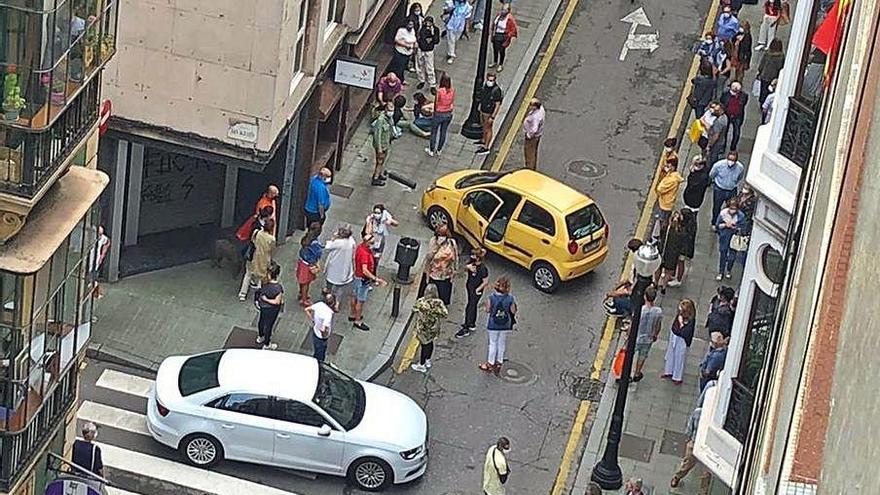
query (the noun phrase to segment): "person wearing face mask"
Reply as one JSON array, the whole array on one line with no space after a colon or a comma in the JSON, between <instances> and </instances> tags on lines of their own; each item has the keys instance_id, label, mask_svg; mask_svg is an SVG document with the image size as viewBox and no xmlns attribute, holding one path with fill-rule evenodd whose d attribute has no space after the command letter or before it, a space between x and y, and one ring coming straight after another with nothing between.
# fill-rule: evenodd
<instances>
[{"instance_id":1,"label":"person wearing face mask","mask_svg":"<svg viewBox=\"0 0 880 495\"><path fill-rule=\"evenodd\" d=\"M510 7L509 4L502 4L501 9L493 21L492 41L493 51L493 62L487 67L491 68L497 66L497 72L502 72L507 48L510 44L513 38L517 37L518 33L518 28L514 16L509 12Z\"/></svg>"},{"instance_id":2,"label":"person wearing face mask","mask_svg":"<svg viewBox=\"0 0 880 495\"><path fill-rule=\"evenodd\" d=\"M377 204L373 206L372 213L366 217L364 229L364 232L371 234L373 239L371 247L375 261L375 266L379 266L379 261L384 251L386 243L386 238L389 233L391 227L395 227L399 225L398 221L394 219L390 212L381 204Z\"/></svg>"},{"instance_id":3,"label":"person wearing face mask","mask_svg":"<svg viewBox=\"0 0 880 495\"><path fill-rule=\"evenodd\" d=\"M405 23L412 22L414 29L414 33L417 39L416 43L413 48L413 53L408 61L407 70L410 72L417 72L417 60L419 48L418 43L418 35L423 25L425 18L423 6L418 2L414 2L410 5L408 14L405 19Z\"/></svg>"},{"instance_id":4,"label":"person wearing face mask","mask_svg":"<svg viewBox=\"0 0 880 495\"><path fill-rule=\"evenodd\" d=\"M489 154L492 142L494 121L499 111L503 97L502 89L496 85L496 75L493 73L487 73L485 77L485 81L479 95L479 110L481 115L482 131L482 139L476 142L479 147L475 153L479 155Z\"/></svg>"},{"instance_id":5,"label":"person wearing face mask","mask_svg":"<svg viewBox=\"0 0 880 495\"><path fill-rule=\"evenodd\" d=\"M440 31L438 27L434 25L434 20L432 16L426 16L417 34L418 50L416 56L416 71L419 82L416 89L422 89L426 82L430 88L436 88L436 76L434 64L434 50L436 46L440 41Z\"/></svg>"},{"instance_id":6,"label":"person wearing face mask","mask_svg":"<svg viewBox=\"0 0 880 495\"><path fill-rule=\"evenodd\" d=\"M713 98L713 94L715 89L715 82L713 78L713 68L711 63L705 58L700 64L699 71L696 77L691 80L692 87L690 93L687 98L688 103L694 111L695 118L699 119L705 114L707 107Z\"/></svg>"},{"instance_id":7,"label":"person wearing face mask","mask_svg":"<svg viewBox=\"0 0 880 495\"><path fill-rule=\"evenodd\" d=\"M528 111L523 123L524 137L524 163L525 167L532 170L536 170L537 164L538 148L543 132L546 114L541 101L536 98L532 98L529 103Z\"/></svg>"},{"instance_id":8,"label":"person wearing face mask","mask_svg":"<svg viewBox=\"0 0 880 495\"><path fill-rule=\"evenodd\" d=\"M762 124L767 124L772 117L772 114L775 107L775 89L778 83L778 79L774 79L768 86L769 93L764 101L761 105L762 115Z\"/></svg>"},{"instance_id":9,"label":"person wearing face mask","mask_svg":"<svg viewBox=\"0 0 880 495\"><path fill-rule=\"evenodd\" d=\"M699 210L705 198L705 192L710 184L709 171L706 160L701 155L697 155L692 160L689 170L683 195L684 202L687 207L694 210Z\"/></svg>"},{"instance_id":10,"label":"person wearing face mask","mask_svg":"<svg viewBox=\"0 0 880 495\"><path fill-rule=\"evenodd\" d=\"M510 452L510 442L508 438L504 437L500 437L488 450L485 457L482 488L485 495L505 495L505 485L508 479L510 472L507 456Z\"/></svg>"},{"instance_id":11,"label":"person wearing face mask","mask_svg":"<svg viewBox=\"0 0 880 495\"><path fill-rule=\"evenodd\" d=\"M446 0L442 17L446 22L447 56L447 63L452 64L456 57L455 49L457 40L464 34L468 23L471 18L473 13L473 9L469 2L465 0Z\"/></svg>"},{"instance_id":12,"label":"person wearing face mask","mask_svg":"<svg viewBox=\"0 0 880 495\"><path fill-rule=\"evenodd\" d=\"M744 165L738 161L738 152L734 151L730 151L727 155L726 159L715 162L709 172L709 177L712 181L713 191L713 207L712 218L713 232L715 229L715 224L722 207L728 199L733 198L737 193L737 189L744 176Z\"/></svg>"},{"instance_id":13,"label":"person wearing face mask","mask_svg":"<svg viewBox=\"0 0 880 495\"><path fill-rule=\"evenodd\" d=\"M660 232L665 232L671 213L675 207L680 186L684 179L677 170L678 163L678 159L674 158L669 160L665 163L659 180L655 188L657 196L658 219L660 224Z\"/></svg>"},{"instance_id":14,"label":"person wearing face mask","mask_svg":"<svg viewBox=\"0 0 880 495\"><path fill-rule=\"evenodd\" d=\"M105 477L102 457L101 448L94 443L97 437L97 428L95 424L91 422L86 422L82 428L82 439L76 439L73 444L72 449L72 463L77 466L101 477Z\"/></svg>"},{"instance_id":15,"label":"person wearing face mask","mask_svg":"<svg viewBox=\"0 0 880 495\"><path fill-rule=\"evenodd\" d=\"M729 123L728 129L732 129L732 136L730 140L730 149L736 151L741 134L741 128L744 121L744 112L749 99L748 94L742 91L742 87L740 81L733 81L730 86L729 90L723 93L720 99L720 103L725 107Z\"/></svg>"},{"instance_id":16,"label":"person wearing face mask","mask_svg":"<svg viewBox=\"0 0 880 495\"><path fill-rule=\"evenodd\" d=\"M710 348L700 365L700 378L699 385L701 394L709 382L717 380L720 372L724 368L727 352L727 339L719 332L712 332L710 344Z\"/></svg>"},{"instance_id":17,"label":"person wearing face mask","mask_svg":"<svg viewBox=\"0 0 880 495\"><path fill-rule=\"evenodd\" d=\"M739 31L740 23L736 16L733 15L731 7L728 5L723 7L722 12L717 21L715 31L718 38L722 41L732 41Z\"/></svg>"},{"instance_id":18,"label":"person wearing face mask","mask_svg":"<svg viewBox=\"0 0 880 495\"><path fill-rule=\"evenodd\" d=\"M476 248L471 251L470 260L465 266L467 277L466 285L467 301L464 321L460 329L455 335L456 338L462 338L471 334L476 328L477 309L481 298L488 284L489 272L483 261L486 253L485 249L481 248Z\"/></svg>"},{"instance_id":19,"label":"person wearing face mask","mask_svg":"<svg viewBox=\"0 0 880 495\"><path fill-rule=\"evenodd\" d=\"M417 43L416 30L416 26L413 19L408 19L404 25L397 30L394 41L395 47L392 60L389 66L389 71L395 73L402 83L405 85L405 74L407 65L413 54Z\"/></svg>"},{"instance_id":20,"label":"person wearing face mask","mask_svg":"<svg viewBox=\"0 0 880 495\"><path fill-rule=\"evenodd\" d=\"M449 227L445 224L441 224L436 227L434 236L430 239L424 263L422 276L418 293L419 298L423 296L427 284L433 284L437 286L440 299L448 306L451 302L451 296L453 288L452 282L458 262L458 250L456 241L450 235Z\"/></svg>"},{"instance_id":21,"label":"person wearing face mask","mask_svg":"<svg viewBox=\"0 0 880 495\"><path fill-rule=\"evenodd\" d=\"M747 21L742 21L739 32L735 38L734 45L735 58L734 71L734 78L738 81L743 81L745 74L749 69L752 56L752 39L750 23Z\"/></svg>"},{"instance_id":22,"label":"person wearing face mask","mask_svg":"<svg viewBox=\"0 0 880 495\"><path fill-rule=\"evenodd\" d=\"M313 323L312 339L313 347L313 357L320 362L324 362L327 349L327 343L331 332L332 320L334 313L338 312L339 308L338 301L334 295L325 289L322 293L322 300L305 308L304 311L309 318Z\"/></svg>"},{"instance_id":23,"label":"person wearing face mask","mask_svg":"<svg viewBox=\"0 0 880 495\"><path fill-rule=\"evenodd\" d=\"M731 240L734 234L741 232L745 227L745 216L739 209L739 205L736 198L730 198L727 202L727 208L723 209L719 214L716 224L719 246L719 270L715 280L721 281L724 276L728 279L732 278L731 272L736 259L737 252L730 248Z\"/></svg>"},{"instance_id":24,"label":"person wearing face mask","mask_svg":"<svg viewBox=\"0 0 880 495\"><path fill-rule=\"evenodd\" d=\"M329 168L323 167L314 175L310 181L306 201L304 207L304 211L306 220L305 225L310 225L316 222L322 225L326 218L326 213L329 209L331 205L331 200L329 190L329 185L332 181L332 173Z\"/></svg>"},{"instance_id":25,"label":"person wearing face mask","mask_svg":"<svg viewBox=\"0 0 880 495\"><path fill-rule=\"evenodd\" d=\"M785 61L785 56L783 49L782 41L778 39L773 39L770 44L768 50L763 56L759 64L757 78L761 84L759 99L760 103L763 103L770 92L769 87L771 81L778 78Z\"/></svg>"},{"instance_id":26,"label":"person wearing face mask","mask_svg":"<svg viewBox=\"0 0 880 495\"><path fill-rule=\"evenodd\" d=\"M374 186L384 186L386 182L386 174L384 170L384 164L391 146L393 119L395 108L393 103L389 102L384 105L384 112L380 112L371 125L372 142L375 154L375 162L371 185Z\"/></svg>"}]
</instances>

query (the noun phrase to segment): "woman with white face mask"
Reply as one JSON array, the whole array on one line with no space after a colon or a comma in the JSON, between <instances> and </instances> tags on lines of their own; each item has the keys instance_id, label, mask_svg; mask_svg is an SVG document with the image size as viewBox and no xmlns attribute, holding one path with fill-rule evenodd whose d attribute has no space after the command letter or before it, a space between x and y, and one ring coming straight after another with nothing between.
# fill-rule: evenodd
<instances>
[{"instance_id":1,"label":"woman with white face mask","mask_svg":"<svg viewBox=\"0 0 880 495\"><path fill-rule=\"evenodd\" d=\"M366 217L364 231L373 236L371 247L375 262L377 267L386 245L386 239L391 227L398 227L398 221L394 219L390 212L381 204L375 204L371 213Z\"/></svg>"}]
</instances>

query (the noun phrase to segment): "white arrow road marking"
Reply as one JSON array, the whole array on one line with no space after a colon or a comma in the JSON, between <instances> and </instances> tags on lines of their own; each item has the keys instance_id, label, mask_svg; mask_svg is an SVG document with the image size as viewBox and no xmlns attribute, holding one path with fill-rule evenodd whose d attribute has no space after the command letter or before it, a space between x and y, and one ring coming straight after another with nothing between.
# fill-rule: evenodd
<instances>
[{"instance_id":1,"label":"white arrow road marking","mask_svg":"<svg viewBox=\"0 0 880 495\"><path fill-rule=\"evenodd\" d=\"M620 61L624 61L627 55L629 50L634 49L648 50L653 53L659 46L659 32L644 34L636 34L637 26L642 26L651 27L651 23L647 17L642 7L639 8L622 18L620 21L631 24L627 37L623 45L619 58Z\"/></svg>"}]
</instances>

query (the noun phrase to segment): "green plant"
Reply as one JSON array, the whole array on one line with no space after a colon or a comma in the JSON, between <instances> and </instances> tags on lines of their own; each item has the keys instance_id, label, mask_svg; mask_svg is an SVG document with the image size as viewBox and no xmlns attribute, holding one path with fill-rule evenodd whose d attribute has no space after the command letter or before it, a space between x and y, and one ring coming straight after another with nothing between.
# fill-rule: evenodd
<instances>
[{"instance_id":1,"label":"green plant","mask_svg":"<svg viewBox=\"0 0 880 495\"><path fill-rule=\"evenodd\" d=\"M26 103L25 99L21 95L21 89L18 85L17 74L9 72L4 77L4 93L3 108L7 110L20 110L24 107Z\"/></svg>"}]
</instances>

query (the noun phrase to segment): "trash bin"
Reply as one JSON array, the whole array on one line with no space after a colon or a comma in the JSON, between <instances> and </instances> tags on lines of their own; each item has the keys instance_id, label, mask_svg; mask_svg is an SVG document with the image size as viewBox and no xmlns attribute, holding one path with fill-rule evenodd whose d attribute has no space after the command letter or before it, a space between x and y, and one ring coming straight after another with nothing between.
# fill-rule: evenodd
<instances>
[{"instance_id":1,"label":"trash bin","mask_svg":"<svg viewBox=\"0 0 880 495\"><path fill-rule=\"evenodd\" d=\"M409 237L404 237L399 240L396 248L394 260L398 263L397 282L404 284L412 283L412 279L410 276L410 271L417 261L420 247L420 241Z\"/></svg>"}]
</instances>

